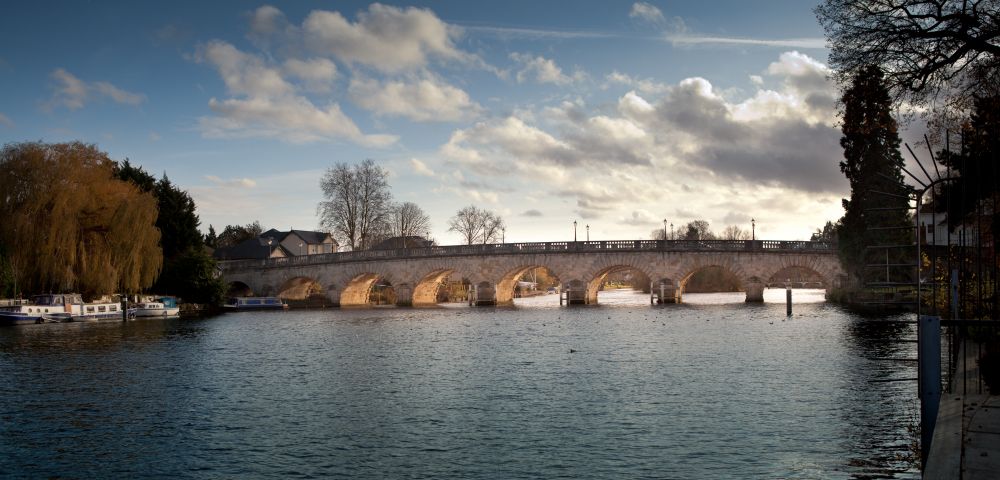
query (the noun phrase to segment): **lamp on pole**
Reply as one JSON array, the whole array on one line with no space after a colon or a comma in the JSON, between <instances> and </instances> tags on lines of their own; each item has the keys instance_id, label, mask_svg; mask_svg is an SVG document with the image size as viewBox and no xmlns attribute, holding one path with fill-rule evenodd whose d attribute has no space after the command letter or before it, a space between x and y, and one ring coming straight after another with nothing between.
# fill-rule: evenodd
<instances>
[{"instance_id":1,"label":"lamp on pole","mask_svg":"<svg viewBox=\"0 0 1000 480\"><path fill-rule=\"evenodd\" d=\"M305 255L304 241L299 243L300 250L300 254Z\"/></svg>"},{"instance_id":2,"label":"lamp on pole","mask_svg":"<svg viewBox=\"0 0 1000 480\"><path fill-rule=\"evenodd\" d=\"M670 224L670 239L673 240L674 240L674 226L671 222Z\"/></svg>"},{"instance_id":3,"label":"lamp on pole","mask_svg":"<svg viewBox=\"0 0 1000 480\"><path fill-rule=\"evenodd\" d=\"M752 240L755 240L755 219L753 218L751 219L752 227Z\"/></svg>"},{"instance_id":4,"label":"lamp on pole","mask_svg":"<svg viewBox=\"0 0 1000 480\"><path fill-rule=\"evenodd\" d=\"M586 227L586 239L588 243L589 241L589 224L587 224Z\"/></svg>"},{"instance_id":5,"label":"lamp on pole","mask_svg":"<svg viewBox=\"0 0 1000 480\"><path fill-rule=\"evenodd\" d=\"M502 227L501 230L502 236L501 240L501 244L505 243L505 227Z\"/></svg>"},{"instance_id":6,"label":"lamp on pole","mask_svg":"<svg viewBox=\"0 0 1000 480\"><path fill-rule=\"evenodd\" d=\"M574 242L578 241L577 240L577 222L575 219L573 223L574 227Z\"/></svg>"},{"instance_id":7,"label":"lamp on pole","mask_svg":"<svg viewBox=\"0 0 1000 480\"><path fill-rule=\"evenodd\" d=\"M664 227L663 230L663 239L666 240L668 239L667 234L667 226L668 222L667 219L664 219L663 222Z\"/></svg>"},{"instance_id":8,"label":"lamp on pole","mask_svg":"<svg viewBox=\"0 0 1000 480\"><path fill-rule=\"evenodd\" d=\"M268 237L267 242L268 248L269 246L269 252L268 257L269 259L272 255L273 253L272 242L273 244L273 239L272 237Z\"/></svg>"}]
</instances>

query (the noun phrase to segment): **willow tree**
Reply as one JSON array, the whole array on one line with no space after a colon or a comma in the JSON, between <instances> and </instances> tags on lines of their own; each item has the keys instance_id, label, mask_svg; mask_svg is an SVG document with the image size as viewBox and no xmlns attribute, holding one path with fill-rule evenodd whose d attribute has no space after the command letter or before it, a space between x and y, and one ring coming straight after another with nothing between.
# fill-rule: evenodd
<instances>
[{"instance_id":1,"label":"willow tree","mask_svg":"<svg viewBox=\"0 0 1000 480\"><path fill-rule=\"evenodd\" d=\"M0 251L4 251L19 289L23 292L76 291L89 295L126 291L135 293L153 284L162 266L159 231L155 226L157 215L156 199L150 194L140 192L133 184L114 179L114 162L94 146L78 142L54 144L27 142L5 145L0 154L0 223Z\"/></svg>"}]
</instances>

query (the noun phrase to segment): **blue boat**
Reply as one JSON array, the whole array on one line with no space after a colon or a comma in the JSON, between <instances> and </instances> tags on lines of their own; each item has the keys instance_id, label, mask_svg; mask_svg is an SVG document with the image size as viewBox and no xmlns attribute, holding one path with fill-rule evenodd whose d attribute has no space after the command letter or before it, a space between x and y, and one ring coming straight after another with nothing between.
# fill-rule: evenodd
<instances>
[{"instance_id":1,"label":"blue boat","mask_svg":"<svg viewBox=\"0 0 1000 480\"><path fill-rule=\"evenodd\" d=\"M251 310L274 309L284 309L289 308L287 304L283 303L281 299L277 297L234 297L229 299L223 307L227 309L236 310Z\"/></svg>"}]
</instances>

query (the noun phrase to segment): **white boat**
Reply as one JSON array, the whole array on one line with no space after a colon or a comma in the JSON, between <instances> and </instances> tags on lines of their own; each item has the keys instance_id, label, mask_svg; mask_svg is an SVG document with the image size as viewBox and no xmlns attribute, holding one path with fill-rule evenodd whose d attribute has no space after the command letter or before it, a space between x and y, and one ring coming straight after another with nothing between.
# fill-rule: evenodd
<instances>
[{"instance_id":1,"label":"white boat","mask_svg":"<svg viewBox=\"0 0 1000 480\"><path fill-rule=\"evenodd\" d=\"M170 317L179 315L179 309L175 297L161 297L153 299L148 298L133 305L129 312L136 318L151 317Z\"/></svg>"},{"instance_id":2,"label":"white boat","mask_svg":"<svg viewBox=\"0 0 1000 480\"><path fill-rule=\"evenodd\" d=\"M223 307L227 309L238 310L250 310L273 309L283 309L288 308L287 304L283 303L281 299L277 297L235 297L229 299Z\"/></svg>"},{"instance_id":3,"label":"white boat","mask_svg":"<svg viewBox=\"0 0 1000 480\"><path fill-rule=\"evenodd\" d=\"M84 303L80 294L49 294L34 296L30 304L0 308L0 325L10 325L54 322L83 321L105 319L119 319L123 316L120 305L115 302Z\"/></svg>"}]
</instances>

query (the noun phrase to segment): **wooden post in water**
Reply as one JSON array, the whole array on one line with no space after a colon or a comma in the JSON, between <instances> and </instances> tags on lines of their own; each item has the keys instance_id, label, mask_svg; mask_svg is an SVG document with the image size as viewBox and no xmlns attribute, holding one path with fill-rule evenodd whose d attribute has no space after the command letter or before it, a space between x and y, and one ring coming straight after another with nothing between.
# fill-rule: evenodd
<instances>
[{"instance_id":1,"label":"wooden post in water","mask_svg":"<svg viewBox=\"0 0 1000 480\"><path fill-rule=\"evenodd\" d=\"M786 285L786 316L792 316L792 290L789 282Z\"/></svg>"},{"instance_id":2,"label":"wooden post in water","mask_svg":"<svg viewBox=\"0 0 1000 480\"><path fill-rule=\"evenodd\" d=\"M654 303L653 284L652 280L650 284L650 304L653 305ZM661 296L662 298L662 293Z\"/></svg>"}]
</instances>

